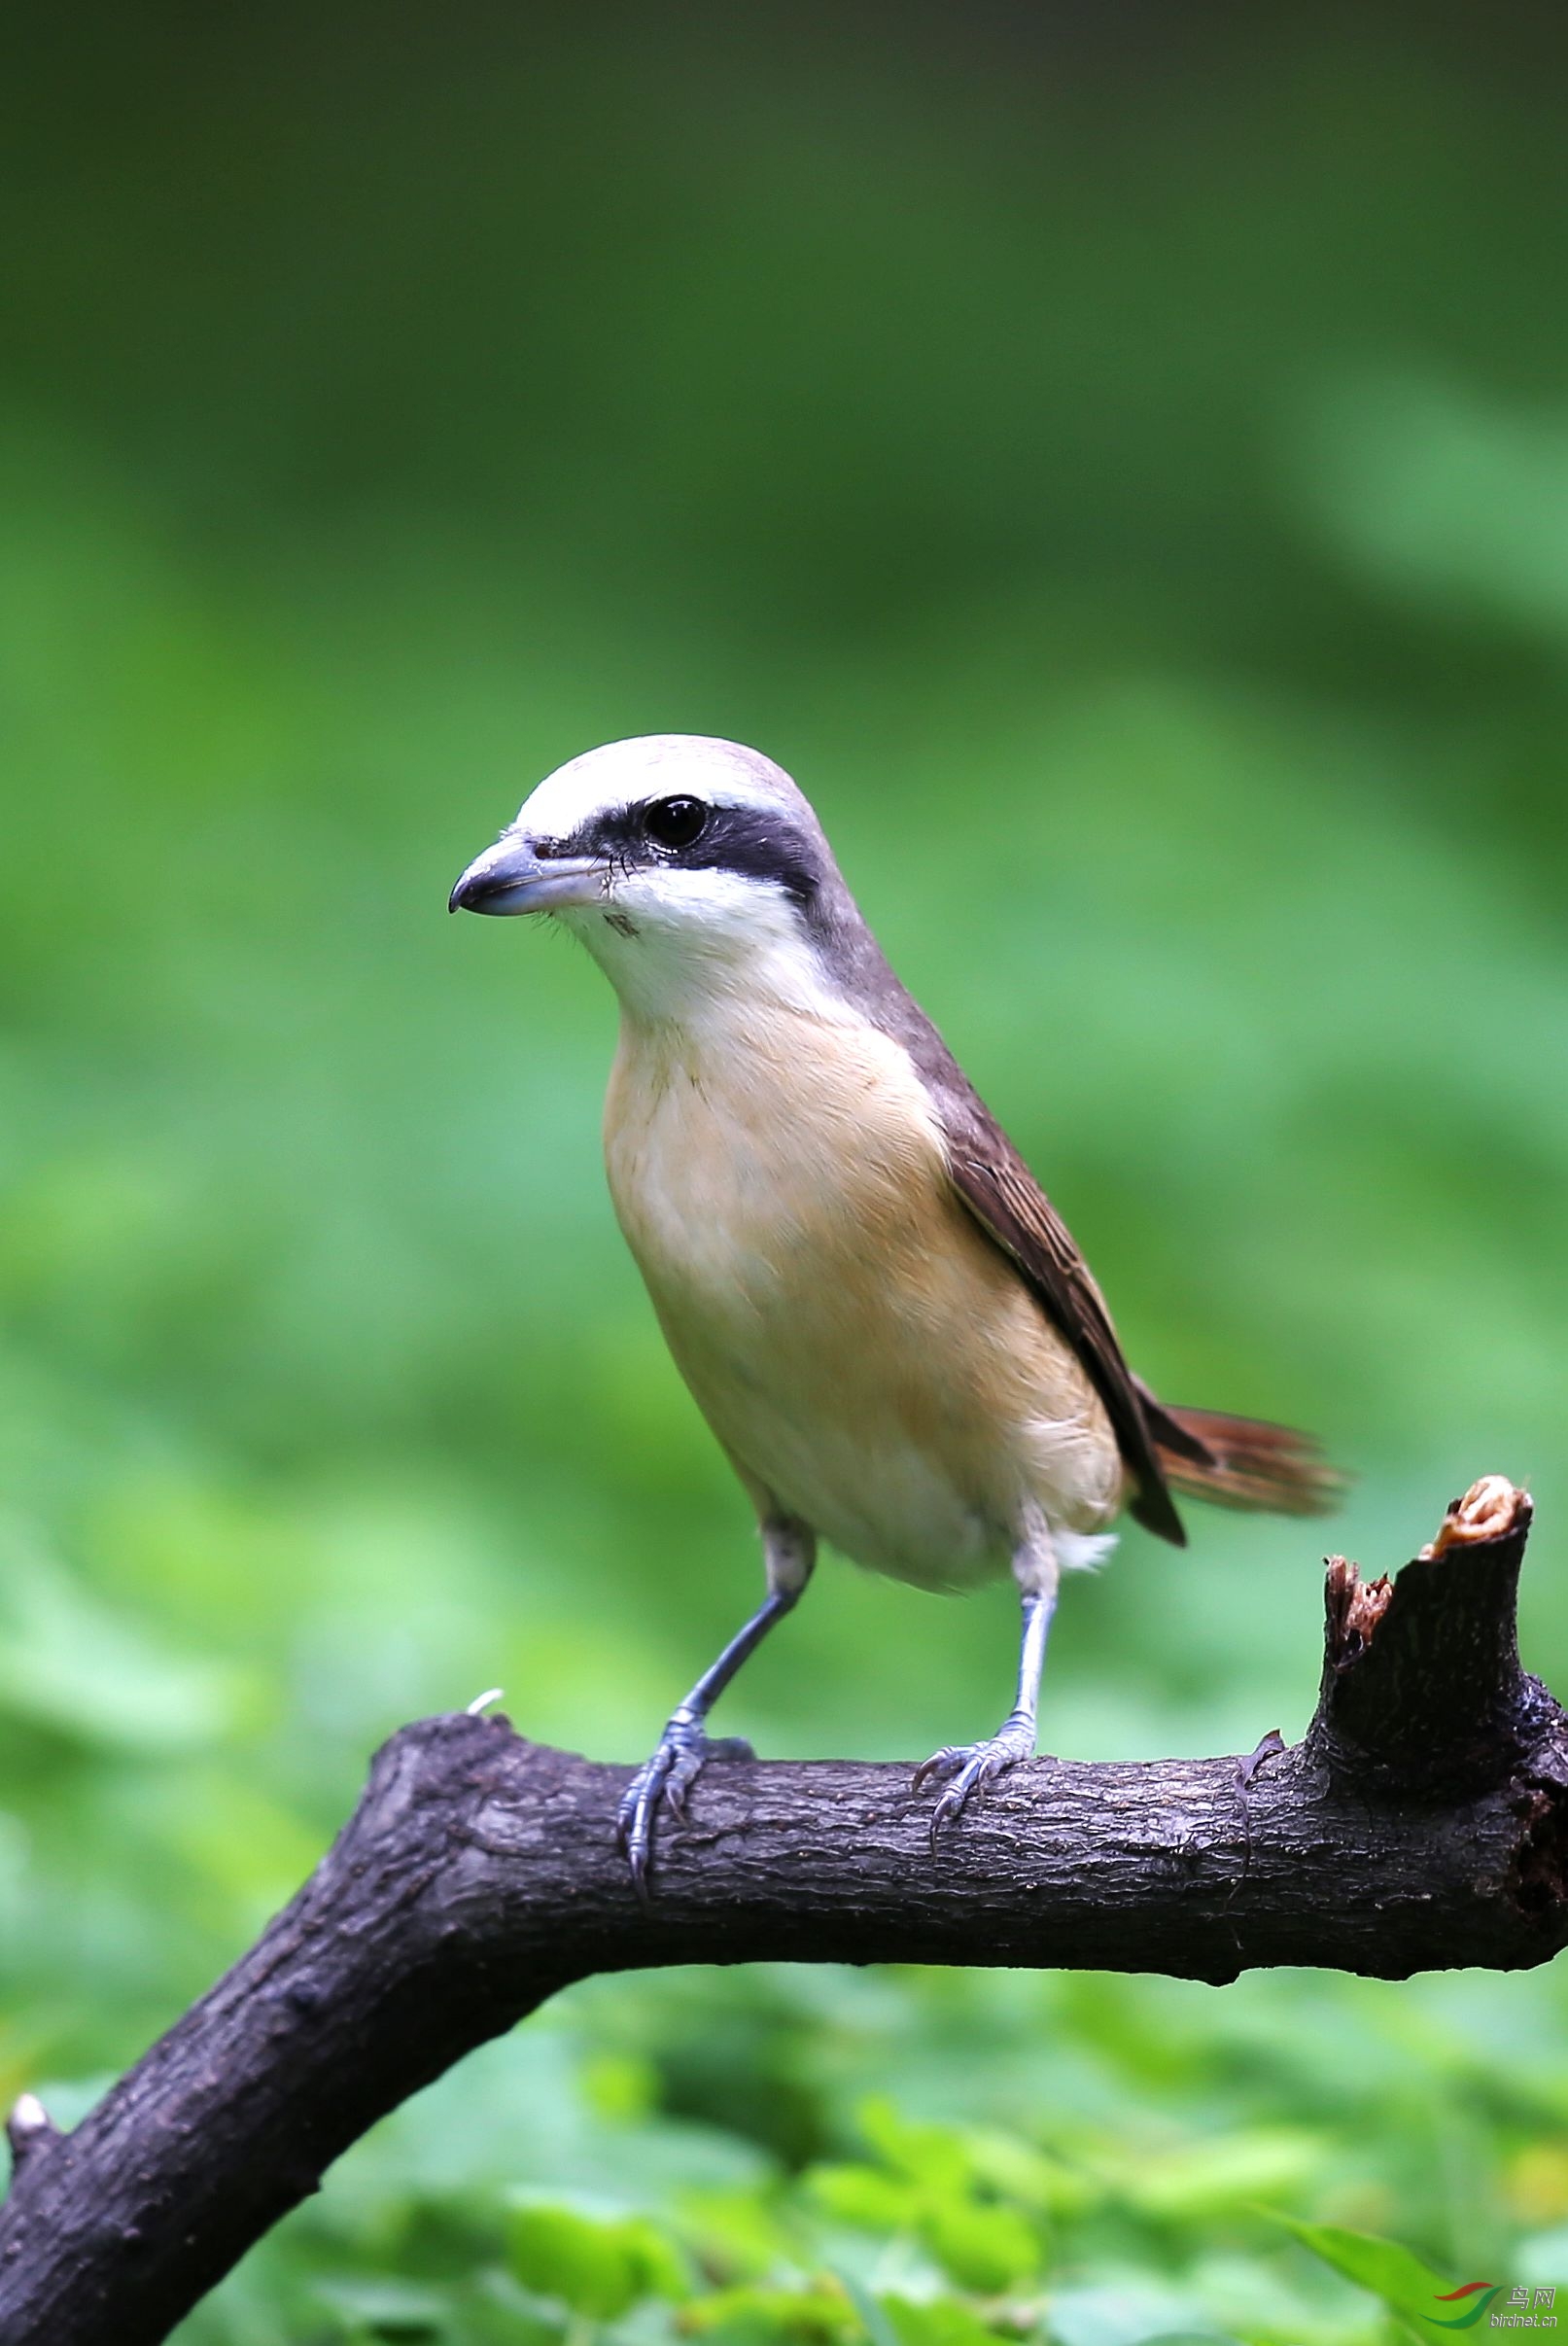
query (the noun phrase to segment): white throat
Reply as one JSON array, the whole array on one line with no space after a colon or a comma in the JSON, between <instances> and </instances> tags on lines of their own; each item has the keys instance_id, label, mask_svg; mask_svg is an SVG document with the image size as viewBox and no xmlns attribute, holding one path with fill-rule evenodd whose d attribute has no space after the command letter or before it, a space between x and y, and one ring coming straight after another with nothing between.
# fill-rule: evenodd
<instances>
[{"instance_id":1,"label":"white throat","mask_svg":"<svg viewBox=\"0 0 1568 2346\"><path fill-rule=\"evenodd\" d=\"M855 1016L831 989L791 905L782 892L719 870L682 874L677 890L663 874L655 884L622 883L605 907L564 909L554 916L581 940L614 985L625 1018L636 1026L682 1029L694 1037L771 1015L793 1013L840 1023Z\"/></svg>"}]
</instances>

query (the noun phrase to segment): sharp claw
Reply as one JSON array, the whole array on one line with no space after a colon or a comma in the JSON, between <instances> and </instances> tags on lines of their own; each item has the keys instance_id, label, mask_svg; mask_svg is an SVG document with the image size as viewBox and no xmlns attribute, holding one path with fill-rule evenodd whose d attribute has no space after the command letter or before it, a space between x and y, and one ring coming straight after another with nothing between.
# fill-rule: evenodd
<instances>
[{"instance_id":1,"label":"sharp claw","mask_svg":"<svg viewBox=\"0 0 1568 2346\"><path fill-rule=\"evenodd\" d=\"M967 1753L957 1747L944 1747L917 1767L912 1778L911 1789L917 1792L923 1789L926 1783L956 1772L963 1764Z\"/></svg>"},{"instance_id":2,"label":"sharp claw","mask_svg":"<svg viewBox=\"0 0 1568 2346\"><path fill-rule=\"evenodd\" d=\"M938 1833L956 1821L961 1814L970 1793L985 1777L977 1763L971 1762L956 1775L955 1779L940 1796L934 1806L931 1829L933 1843Z\"/></svg>"},{"instance_id":3,"label":"sharp claw","mask_svg":"<svg viewBox=\"0 0 1568 2346\"><path fill-rule=\"evenodd\" d=\"M644 1905L650 1903L649 1880L657 1819L662 1803L679 1822L686 1819L690 1788L709 1759L754 1759L751 1747L742 1738L709 1739L690 1720L668 1726L652 1755L635 1774L618 1807L616 1821L616 1845L630 1867L635 1891Z\"/></svg>"},{"instance_id":4,"label":"sharp claw","mask_svg":"<svg viewBox=\"0 0 1568 2346\"><path fill-rule=\"evenodd\" d=\"M617 1815L616 1842L628 1865L636 1894L643 1905L648 1904L648 1871L651 1848L648 1807L643 1783L640 1777L634 1783Z\"/></svg>"},{"instance_id":5,"label":"sharp claw","mask_svg":"<svg viewBox=\"0 0 1568 2346\"><path fill-rule=\"evenodd\" d=\"M926 1782L944 1777L952 1778L934 1804L929 1830L933 1853L939 1833L958 1821L974 1792L1029 1755L1005 1733L969 1747L944 1747L916 1769L911 1789L919 1791Z\"/></svg>"}]
</instances>

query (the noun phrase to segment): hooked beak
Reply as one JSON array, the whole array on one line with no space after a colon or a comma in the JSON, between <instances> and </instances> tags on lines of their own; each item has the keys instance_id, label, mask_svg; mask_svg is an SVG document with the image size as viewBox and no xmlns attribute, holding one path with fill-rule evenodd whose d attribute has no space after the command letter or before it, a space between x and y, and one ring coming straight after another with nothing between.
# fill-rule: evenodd
<instances>
[{"instance_id":1,"label":"hooked beak","mask_svg":"<svg viewBox=\"0 0 1568 2346\"><path fill-rule=\"evenodd\" d=\"M567 906L596 903L600 898L606 866L602 860L583 857L539 857L527 836L511 831L476 858L460 877L449 896L448 909L499 916L540 913Z\"/></svg>"}]
</instances>

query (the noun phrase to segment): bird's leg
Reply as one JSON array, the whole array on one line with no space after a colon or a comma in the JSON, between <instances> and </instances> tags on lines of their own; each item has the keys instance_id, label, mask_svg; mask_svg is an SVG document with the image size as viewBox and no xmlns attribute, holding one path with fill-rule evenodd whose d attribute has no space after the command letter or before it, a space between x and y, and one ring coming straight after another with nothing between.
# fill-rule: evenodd
<instances>
[{"instance_id":1,"label":"bird's leg","mask_svg":"<svg viewBox=\"0 0 1568 2346\"><path fill-rule=\"evenodd\" d=\"M751 1748L743 1738L709 1738L704 1728L713 1703L777 1622L795 1605L809 1579L815 1559L815 1536L809 1526L791 1518L765 1519L761 1526L768 1593L763 1604L714 1662L671 1716L652 1755L635 1774L619 1805L616 1833L640 1897L646 1899L655 1821L661 1803L682 1817L689 1790L704 1764L712 1758L752 1758Z\"/></svg>"},{"instance_id":2,"label":"bird's leg","mask_svg":"<svg viewBox=\"0 0 1568 2346\"><path fill-rule=\"evenodd\" d=\"M931 1826L932 1839L943 1826L957 1820L973 1791L1035 1752L1040 1681L1060 1580L1060 1562L1044 1524L1034 1525L1014 1554L1013 1570L1021 1591L1023 1619L1018 1684L1014 1707L995 1735L970 1746L944 1747L916 1769L912 1788L918 1790L928 1781L946 1779L946 1787L935 1804Z\"/></svg>"}]
</instances>

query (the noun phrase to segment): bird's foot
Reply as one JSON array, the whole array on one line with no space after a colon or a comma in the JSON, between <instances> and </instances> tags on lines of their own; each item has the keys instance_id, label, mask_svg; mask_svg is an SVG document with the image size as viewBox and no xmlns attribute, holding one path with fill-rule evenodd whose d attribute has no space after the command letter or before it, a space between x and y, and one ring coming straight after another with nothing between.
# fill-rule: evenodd
<instances>
[{"instance_id":1,"label":"bird's foot","mask_svg":"<svg viewBox=\"0 0 1568 2346\"><path fill-rule=\"evenodd\" d=\"M995 1735L969 1746L949 1746L939 1750L918 1768L912 1780L912 1790L918 1791L930 1781L945 1781L946 1787L934 1806L930 1828L933 1846L939 1830L957 1821L973 1792L1034 1754L1036 1730L1032 1721L1010 1718Z\"/></svg>"},{"instance_id":2,"label":"bird's foot","mask_svg":"<svg viewBox=\"0 0 1568 2346\"><path fill-rule=\"evenodd\" d=\"M710 1738L699 1721L679 1712L669 1721L653 1753L634 1776L621 1801L617 1815L617 1840L628 1862L638 1896L646 1903L656 1817L662 1803L678 1818L684 1818L688 1792L705 1764L712 1759L749 1760L756 1756L744 1737Z\"/></svg>"}]
</instances>

